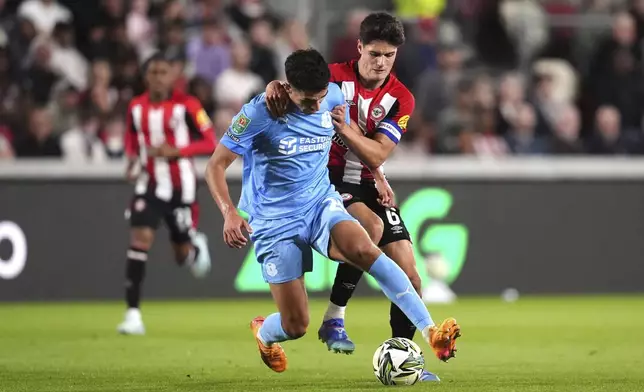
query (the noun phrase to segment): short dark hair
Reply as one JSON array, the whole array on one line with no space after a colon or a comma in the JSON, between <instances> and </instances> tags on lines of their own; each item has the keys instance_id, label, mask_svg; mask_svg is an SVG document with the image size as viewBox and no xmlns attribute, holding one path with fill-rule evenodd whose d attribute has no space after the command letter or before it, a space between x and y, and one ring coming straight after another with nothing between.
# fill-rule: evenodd
<instances>
[{"instance_id":1,"label":"short dark hair","mask_svg":"<svg viewBox=\"0 0 644 392\"><path fill-rule=\"evenodd\" d=\"M146 74L148 69L152 63L159 62L165 62L169 64L170 63L170 59L168 58L164 52L156 52L148 58L143 64L141 68L142 74Z\"/></svg>"},{"instance_id":2,"label":"short dark hair","mask_svg":"<svg viewBox=\"0 0 644 392\"><path fill-rule=\"evenodd\" d=\"M295 89L308 92L318 92L324 90L328 85L330 77L330 73L327 63L322 55L314 49L307 49L303 50L298 50L289 55L285 63L285 70L288 83Z\"/></svg>"},{"instance_id":3,"label":"short dark hair","mask_svg":"<svg viewBox=\"0 0 644 392\"><path fill-rule=\"evenodd\" d=\"M398 47L404 44L405 38L404 28L402 22L394 16L385 12L376 12L369 15L361 22L359 35L361 43L365 45L375 41L384 41L391 45Z\"/></svg>"}]
</instances>

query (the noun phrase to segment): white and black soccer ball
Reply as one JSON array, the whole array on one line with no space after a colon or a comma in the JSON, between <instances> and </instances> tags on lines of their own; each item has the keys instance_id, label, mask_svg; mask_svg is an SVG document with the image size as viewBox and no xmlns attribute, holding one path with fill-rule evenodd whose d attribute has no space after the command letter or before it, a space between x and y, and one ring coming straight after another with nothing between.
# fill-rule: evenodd
<instances>
[{"instance_id":1,"label":"white and black soccer ball","mask_svg":"<svg viewBox=\"0 0 644 392\"><path fill-rule=\"evenodd\" d=\"M403 338L391 338L382 343L375 352L373 358L373 368L375 376L385 385L413 385L419 380L423 372L425 363L422 351L418 345L409 339Z\"/></svg>"}]
</instances>

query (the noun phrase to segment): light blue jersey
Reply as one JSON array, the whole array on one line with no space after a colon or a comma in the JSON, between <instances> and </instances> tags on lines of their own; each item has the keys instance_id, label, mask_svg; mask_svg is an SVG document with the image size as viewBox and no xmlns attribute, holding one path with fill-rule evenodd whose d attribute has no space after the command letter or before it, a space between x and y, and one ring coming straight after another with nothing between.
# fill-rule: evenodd
<instances>
[{"instance_id":1,"label":"light blue jersey","mask_svg":"<svg viewBox=\"0 0 644 392\"><path fill-rule=\"evenodd\" d=\"M330 83L328 93L317 113L306 115L299 110L277 120L271 117L266 107L264 94L259 95L243 107L220 142L236 154L243 156L242 193L238 207L248 213L253 231L251 238L254 242L258 262L263 265L263 274L266 281L272 283L282 283L297 279L312 268L312 247L327 257L331 227L340 221L354 220L345 210L340 196L330 182L327 167L334 128L330 113L335 106L345 104L343 93L337 85ZM345 121L350 122L348 109Z\"/></svg>"},{"instance_id":2,"label":"light blue jersey","mask_svg":"<svg viewBox=\"0 0 644 392\"><path fill-rule=\"evenodd\" d=\"M345 103L343 94L339 87L332 83L319 111L314 114L307 115L300 112L289 114L279 120L273 119L266 108L265 94L259 95L243 107L240 113L234 118L233 123L221 140L222 144L237 154L243 156L242 194L239 207L253 217L268 219L275 219L298 215L310 209L320 198L333 189L328 177L327 165L334 129L330 112L334 107ZM349 122L349 113L347 109L347 122Z\"/></svg>"}]
</instances>

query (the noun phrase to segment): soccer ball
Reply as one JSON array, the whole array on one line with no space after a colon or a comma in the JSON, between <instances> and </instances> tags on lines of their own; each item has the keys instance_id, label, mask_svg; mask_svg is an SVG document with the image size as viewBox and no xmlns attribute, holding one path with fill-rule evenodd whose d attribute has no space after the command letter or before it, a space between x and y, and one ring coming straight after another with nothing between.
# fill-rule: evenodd
<instances>
[{"instance_id":1,"label":"soccer ball","mask_svg":"<svg viewBox=\"0 0 644 392\"><path fill-rule=\"evenodd\" d=\"M385 385L413 385L420 379L425 365L421 349L417 344L410 340L405 338L391 338L382 343L375 352L373 358L373 368L375 376Z\"/></svg>"}]
</instances>

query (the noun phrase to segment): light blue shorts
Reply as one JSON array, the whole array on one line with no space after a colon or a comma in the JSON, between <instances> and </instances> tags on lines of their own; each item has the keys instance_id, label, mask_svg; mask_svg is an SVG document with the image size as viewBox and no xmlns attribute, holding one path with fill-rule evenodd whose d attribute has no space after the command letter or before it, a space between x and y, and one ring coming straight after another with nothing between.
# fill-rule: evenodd
<instances>
[{"instance_id":1,"label":"light blue shorts","mask_svg":"<svg viewBox=\"0 0 644 392\"><path fill-rule=\"evenodd\" d=\"M257 261L262 265L262 271L265 282L275 284L288 282L298 279L306 272L312 271L313 249L328 258L331 229L338 223L342 221L354 221L358 223L345 209L340 195L335 191L322 198L319 204L302 215L286 218L270 220L252 218L248 221L254 232L250 235L254 244Z\"/></svg>"}]
</instances>

